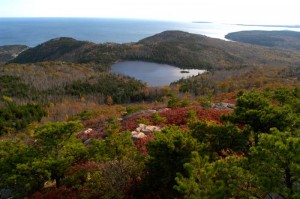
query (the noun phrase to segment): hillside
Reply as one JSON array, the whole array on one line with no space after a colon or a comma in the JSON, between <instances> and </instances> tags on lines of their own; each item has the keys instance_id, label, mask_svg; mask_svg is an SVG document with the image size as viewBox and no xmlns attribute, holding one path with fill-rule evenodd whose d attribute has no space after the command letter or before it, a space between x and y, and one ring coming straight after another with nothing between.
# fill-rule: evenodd
<instances>
[{"instance_id":1,"label":"hillside","mask_svg":"<svg viewBox=\"0 0 300 199\"><path fill-rule=\"evenodd\" d=\"M23 45L7 45L3 46L0 46L0 64L1 64L5 63L17 57L20 53L28 48L27 46Z\"/></svg>"},{"instance_id":2,"label":"hillside","mask_svg":"<svg viewBox=\"0 0 300 199\"><path fill-rule=\"evenodd\" d=\"M62 61L80 63L87 63L91 62L99 64L102 68L107 68L114 62L120 60L142 60L154 62L170 64L185 68L214 69L233 67L239 67L242 65L271 65L275 66L290 65L300 66L300 52L294 51L290 51L279 49L273 49L262 47L210 38L205 36L178 31L166 31L144 39L136 43L128 44L115 44L111 43L101 44L95 44L88 42L83 42L68 38L63 38L51 40L36 47L23 52L15 59L11 62L20 63L28 63L46 61Z\"/></svg>"},{"instance_id":3,"label":"hillside","mask_svg":"<svg viewBox=\"0 0 300 199\"><path fill-rule=\"evenodd\" d=\"M12 98L18 102L37 102L42 103L55 102L59 102L65 99L79 99L83 97L87 100L95 101L98 103L103 103L108 97L117 103L123 103L143 100L145 97L146 86L141 82L132 78L106 72L99 71L98 68L88 64L78 64L59 62L39 62L41 63L25 64L27 65L13 64L0 65L0 96L7 96Z\"/></svg>"},{"instance_id":4,"label":"hillside","mask_svg":"<svg viewBox=\"0 0 300 199\"><path fill-rule=\"evenodd\" d=\"M68 38L54 39L23 52L13 61L23 64L13 63L0 64L0 198L25 198L32 199L51 198L84 199L105 198L139 198L143 199L156 198L172 199L195 198L268 198L299 198L300 170L300 86L300 51L276 49L214 39L199 35L176 31L167 31L131 44L96 44ZM213 69L202 74L173 82L170 86L158 87L150 87L145 83L122 75L110 73L108 69L113 62L126 59L141 60L168 63L187 68L194 67Z\"/></svg>"},{"instance_id":5,"label":"hillside","mask_svg":"<svg viewBox=\"0 0 300 199\"><path fill-rule=\"evenodd\" d=\"M225 36L225 38L235 41L252 44L263 46L271 47L288 49L293 50L300 50L300 32L290 31L239 31L241 32L236 32L230 33Z\"/></svg>"}]
</instances>

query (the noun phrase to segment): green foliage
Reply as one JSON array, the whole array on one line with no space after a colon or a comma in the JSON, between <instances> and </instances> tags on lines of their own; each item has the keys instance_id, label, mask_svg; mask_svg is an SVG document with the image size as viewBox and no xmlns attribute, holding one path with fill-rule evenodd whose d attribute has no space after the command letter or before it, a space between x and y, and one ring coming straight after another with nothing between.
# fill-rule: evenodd
<instances>
[{"instance_id":1,"label":"green foliage","mask_svg":"<svg viewBox=\"0 0 300 199\"><path fill-rule=\"evenodd\" d=\"M0 76L0 96L6 96L23 98L27 98L33 90L31 87L23 82L20 77L5 75L4 76Z\"/></svg>"},{"instance_id":2,"label":"green foliage","mask_svg":"<svg viewBox=\"0 0 300 199\"><path fill-rule=\"evenodd\" d=\"M26 104L28 105L19 106L17 105L13 102L8 102L8 104L4 107L0 108L0 134L14 133L19 130L26 128L30 123L36 121L40 121L42 117L46 115L46 113L40 105Z\"/></svg>"},{"instance_id":3,"label":"green foliage","mask_svg":"<svg viewBox=\"0 0 300 199\"><path fill-rule=\"evenodd\" d=\"M142 117L138 119L137 122L137 123L141 124L150 125L151 123L152 122L148 119L144 117Z\"/></svg>"},{"instance_id":4,"label":"green foliage","mask_svg":"<svg viewBox=\"0 0 300 199\"><path fill-rule=\"evenodd\" d=\"M82 142L76 138L73 134L83 128L79 122L72 122L54 123L47 123L42 126L36 130L36 144L38 149L43 156L44 157L39 160L43 163L45 163L45 167L51 174L51 179L56 181L57 188L60 186L60 181L63 177L66 170L75 162L81 160L85 158L87 154L87 150L84 146Z\"/></svg>"},{"instance_id":5,"label":"green foliage","mask_svg":"<svg viewBox=\"0 0 300 199\"><path fill-rule=\"evenodd\" d=\"M201 198L205 199L218 198L228 199L233 198L251 198L250 187L244 186L248 184L252 177L250 173L246 170L244 170L242 166L244 162L243 158L231 156L218 160L214 162L209 162L209 158L203 155L201 156L196 152L192 152L192 157L190 161L184 164L184 168L187 174L177 173L175 189L183 195L183 198L189 198L194 199Z\"/></svg>"},{"instance_id":6,"label":"green foliage","mask_svg":"<svg viewBox=\"0 0 300 199\"><path fill-rule=\"evenodd\" d=\"M50 175L48 171L43 168L44 164L37 161L39 154L37 150L33 147L25 144L22 142L17 140L13 141L8 140L8 141L1 140L0 143L0 187L12 190L15 197L20 198L32 193L37 190L42 189L44 182L48 180Z\"/></svg>"},{"instance_id":7,"label":"green foliage","mask_svg":"<svg viewBox=\"0 0 300 199\"><path fill-rule=\"evenodd\" d=\"M181 106L180 105L180 100L178 98L174 97L173 97L168 101L168 105L166 105L170 108L173 108Z\"/></svg>"},{"instance_id":8,"label":"green foliage","mask_svg":"<svg viewBox=\"0 0 300 199\"><path fill-rule=\"evenodd\" d=\"M183 164L189 161L191 152L199 149L199 146L196 140L187 132L175 126L165 128L160 132L154 132L154 140L147 145L148 154L150 158L146 165L147 170L149 174L144 181L148 191L155 191L163 198L171 198L175 197L176 192L172 189L175 184L175 178L177 172L183 172Z\"/></svg>"},{"instance_id":9,"label":"green foliage","mask_svg":"<svg viewBox=\"0 0 300 199\"><path fill-rule=\"evenodd\" d=\"M63 143L69 139L70 139L73 134L74 133L78 131L82 128L82 125L78 122L74 122L73 121L66 123L67 122L57 123L47 123L38 128L35 133L37 140L38 145L42 145L45 150L54 149L58 149L54 151L56 152L58 150L63 147Z\"/></svg>"},{"instance_id":10,"label":"green foliage","mask_svg":"<svg viewBox=\"0 0 300 199\"><path fill-rule=\"evenodd\" d=\"M170 108L181 107L185 107L190 105L190 102L187 100L180 100L179 98L172 96L170 100L168 101L168 105L166 105Z\"/></svg>"},{"instance_id":11,"label":"green foliage","mask_svg":"<svg viewBox=\"0 0 300 199\"><path fill-rule=\"evenodd\" d=\"M142 174L143 164L136 160L127 158L125 159L118 159L102 162L99 166L95 171L90 172L89 178L82 188L83 191L80 194L80 198L103 198L108 199L112 198L121 199L125 197L130 190L130 186L134 186L138 177Z\"/></svg>"},{"instance_id":12,"label":"green foliage","mask_svg":"<svg viewBox=\"0 0 300 199\"><path fill-rule=\"evenodd\" d=\"M156 124L160 124L165 123L167 122L167 118L160 116L159 113L154 113L152 116L153 120Z\"/></svg>"},{"instance_id":13,"label":"green foliage","mask_svg":"<svg viewBox=\"0 0 300 199\"><path fill-rule=\"evenodd\" d=\"M212 101L211 97L200 97L198 100L198 101L202 107L206 108L210 108L212 103Z\"/></svg>"},{"instance_id":14,"label":"green foliage","mask_svg":"<svg viewBox=\"0 0 300 199\"><path fill-rule=\"evenodd\" d=\"M145 109L145 107L141 105L128 105L126 108L126 115L129 115L138 111L141 110Z\"/></svg>"},{"instance_id":15,"label":"green foliage","mask_svg":"<svg viewBox=\"0 0 300 199\"><path fill-rule=\"evenodd\" d=\"M257 143L257 135L263 132L268 133L272 127L276 127L280 130L292 129L299 125L299 120L290 105L279 106L272 104L270 99L261 94L257 93L249 93L241 96L237 99L237 104L233 114L223 117L224 120L228 120L232 122L242 124L249 125L255 134L255 143Z\"/></svg>"},{"instance_id":16,"label":"green foliage","mask_svg":"<svg viewBox=\"0 0 300 199\"><path fill-rule=\"evenodd\" d=\"M120 132L115 132L113 133L108 135L105 139L101 140L92 140L90 149L90 154L92 155L92 159L98 162L101 161L105 161L119 159L125 159L129 157L134 159L134 157L139 158L138 153L130 136L130 132L126 132L118 133Z\"/></svg>"},{"instance_id":17,"label":"green foliage","mask_svg":"<svg viewBox=\"0 0 300 199\"><path fill-rule=\"evenodd\" d=\"M242 130L244 131L239 130L236 126L230 123L226 123L222 125L212 124L209 125L205 122L200 121L192 124L190 126L192 136L200 142L205 144L207 152L213 157L215 156L214 153L218 153L218 155L224 155L228 150L237 153L245 153L248 151L249 129Z\"/></svg>"},{"instance_id":18,"label":"green foliage","mask_svg":"<svg viewBox=\"0 0 300 199\"><path fill-rule=\"evenodd\" d=\"M139 101L145 98L145 92L144 94L145 85L138 81L131 78L125 77L119 75L113 74L106 74L100 76L97 83L93 84L89 83L90 82L75 81L71 84L66 86L66 90L68 94L80 96L95 93L99 93L107 97L111 97L114 103L126 103L135 101Z\"/></svg>"},{"instance_id":19,"label":"green foliage","mask_svg":"<svg viewBox=\"0 0 300 199\"><path fill-rule=\"evenodd\" d=\"M97 112L93 111L85 110L81 112L70 119L71 120L81 120L85 121L83 120L88 120L92 118L97 115Z\"/></svg>"},{"instance_id":20,"label":"green foliage","mask_svg":"<svg viewBox=\"0 0 300 199\"><path fill-rule=\"evenodd\" d=\"M295 198L299 197L300 193L299 187L300 177L299 172L300 174L300 160L299 156L300 152L300 134L299 130L292 132L287 131L283 132L273 127L270 134L261 133L259 137L258 144L251 148L251 165L250 167L256 178L256 183L261 187L264 192L268 193L272 192L284 196L284 198Z\"/></svg>"},{"instance_id":21,"label":"green foliage","mask_svg":"<svg viewBox=\"0 0 300 199\"><path fill-rule=\"evenodd\" d=\"M187 123L191 125L192 124L194 124L198 122L199 120L197 113L195 110L189 110L187 113Z\"/></svg>"}]
</instances>

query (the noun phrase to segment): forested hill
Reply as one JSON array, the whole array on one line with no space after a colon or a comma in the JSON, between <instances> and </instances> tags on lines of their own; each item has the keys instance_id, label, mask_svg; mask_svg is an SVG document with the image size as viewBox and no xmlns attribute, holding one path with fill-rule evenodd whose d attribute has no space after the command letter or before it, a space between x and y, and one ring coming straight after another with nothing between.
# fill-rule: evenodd
<instances>
[{"instance_id":1,"label":"forested hill","mask_svg":"<svg viewBox=\"0 0 300 199\"><path fill-rule=\"evenodd\" d=\"M0 64L3 63L7 62L13 59L20 53L26 49L28 48L28 46L22 45L6 45L4 46L0 46Z\"/></svg>"},{"instance_id":2,"label":"forested hill","mask_svg":"<svg viewBox=\"0 0 300 199\"><path fill-rule=\"evenodd\" d=\"M263 46L281 48L289 49L294 50L300 50L300 32L290 31L239 31L241 32L236 32L230 33L225 36L225 38L235 41Z\"/></svg>"},{"instance_id":3,"label":"forested hill","mask_svg":"<svg viewBox=\"0 0 300 199\"><path fill-rule=\"evenodd\" d=\"M287 65L300 66L300 52L291 50L273 49L262 47L210 38L202 35L192 34L180 31L166 31L144 39L136 43L124 44L116 44L112 43L96 44L89 42L84 42L69 38L61 38L51 40L36 47L23 52L15 59L11 62L20 63L28 63L46 61L62 61L80 63L88 63L92 62L97 63L105 68L109 67L114 62L120 60L142 60L154 62L172 64L184 68L219 69L229 67L239 67L243 65L267 65L278 66Z\"/></svg>"},{"instance_id":4,"label":"forested hill","mask_svg":"<svg viewBox=\"0 0 300 199\"><path fill-rule=\"evenodd\" d=\"M15 62L23 63L30 62L39 62L43 61L60 60L64 60L72 62L73 61L77 61L78 57L81 53L82 54L84 50L90 47L96 45L88 42L78 41L72 38L62 37L50 40L26 51L20 54L14 61Z\"/></svg>"}]
</instances>

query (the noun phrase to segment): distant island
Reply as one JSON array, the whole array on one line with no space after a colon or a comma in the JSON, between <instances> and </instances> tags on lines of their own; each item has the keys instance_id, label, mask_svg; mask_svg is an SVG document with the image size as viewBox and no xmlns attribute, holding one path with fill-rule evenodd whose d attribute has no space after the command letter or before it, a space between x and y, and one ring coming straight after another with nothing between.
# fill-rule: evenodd
<instances>
[{"instance_id":1,"label":"distant island","mask_svg":"<svg viewBox=\"0 0 300 199\"><path fill-rule=\"evenodd\" d=\"M201 21L194 21L191 23L211 23L213 22Z\"/></svg>"},{"instance_id":2,"label":"distant island","mask_svg":"<svg viewBox=\"0 0 300 199\"><path fill-rule=\"evenodd\" d=\"M230 33L225 36L225 38L234 41L252 44L269 47L281 48L293 50L300 50L300 32L292 31L261 31L256 30L252 31L243 31Z\"/></svg>"},{"instance_id":3,"label":"distant island","mask_svg":"<svg viewBox=\"0 0 300 199\"><path fill-rule=\"evenodd\" d=\"M300 28L300 25L266 25L268 24L264 25L252 24L232 24L234 25L245 26L249 26L264 27L278 27L293 28Z\"/></svg>"}]
</instances>

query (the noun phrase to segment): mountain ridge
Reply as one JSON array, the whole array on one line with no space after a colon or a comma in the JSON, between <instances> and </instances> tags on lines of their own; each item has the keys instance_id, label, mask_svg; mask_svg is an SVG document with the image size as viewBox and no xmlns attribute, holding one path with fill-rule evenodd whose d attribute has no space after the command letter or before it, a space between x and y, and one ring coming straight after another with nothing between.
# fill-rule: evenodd
<instances>
[{"instance_id":1,"label":"mountain ridge","mask_svg":"<svg viewBox=\"0 0 300 199\"><path fill-rule=\"evenodd\" d=\"M274 49L247 44L216 39L201 35L193 34L181 31L165 31L146 38L135 43L121 44L109 43L97 44L90 42L84 42L69 38L53 39L23 52L15 59L11 62L18 63L30 63L48 61L62 61L80 63L96 63L105 66L107 69L113 63L120 60L136 60L170 64L183 68L212 69L216 69L232 67L239 67L243 65L273 65L275 66L290 65L300 66L300 52L291 50Z\"/></svg>"}]
</instances>

